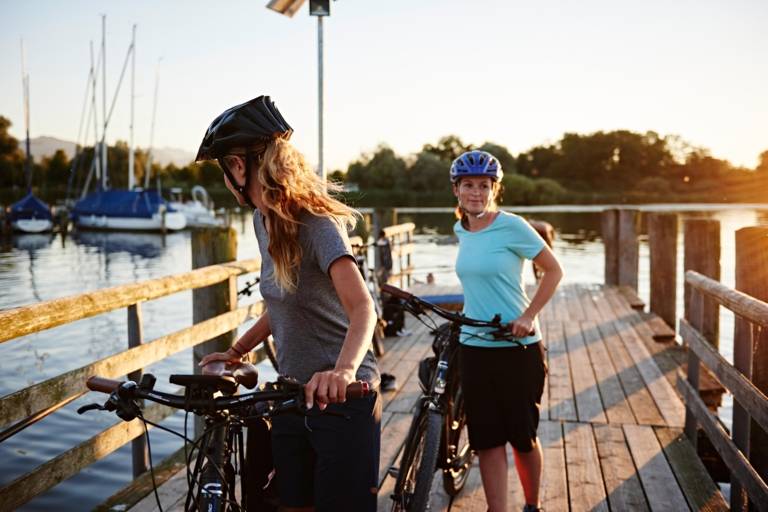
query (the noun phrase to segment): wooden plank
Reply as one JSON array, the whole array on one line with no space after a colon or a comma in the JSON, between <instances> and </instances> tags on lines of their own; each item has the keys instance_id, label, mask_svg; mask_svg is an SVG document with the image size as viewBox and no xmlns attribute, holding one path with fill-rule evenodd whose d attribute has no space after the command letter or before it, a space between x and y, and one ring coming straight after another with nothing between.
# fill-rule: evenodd
<instances>
[{"instance_id":1,"label":"wooden plank","mask_svg":"<svg viewBox=\"0 0 768 512\"><path fill-rule=\"evenodd\" d=\"M450 509L451 512L483 512L487 510L486 502L484 494L478 462L475 462L471 470L464 488L454 501Z\"/></svg>"},{"instance_id":2,"label":"wooden plank","mask_svg":"<svg viewBox=\"0 0 768 512\"><path fill-rule=\"evenodd\" d=\"M656 427L654 430L677 481L692 510L706 512L727 511L728 507L718 487L713 481L698 456L692 445L679 429Z\"/></svg>"},{"instance_id":3,"label":"wooden plank","mask_svg":"<svg viewBox=\"0 0 768 512\"><path fill-rule=\"evenodd\" d=\"M650 311L656 314L668 328L673 329L676 321L677 261L678 215L673 213L651 213L648 217L648 230L650 262Z\"/></svg>"},{"instance_id":4,"label":"wooden plank","mask_svg":"<svg viewBox=\"0 0 768 512\"><path fill-rule=\"evenodd\" d=\"M388 226L383 228L386 237L392 237L404 233L413 232L415 229L415 224L411 222L406 223Z\"/></svg>"},{"instance_id":5,"label":"wooden plank","mask_svg":"<svg viewBox=\"0 0 768 512\"><path fill-rule=\"evenodd\" d=\"M144 428L140 420L130 422L121 422L105 430L75 447L48 461L0 488L0 503L9 510L13 510L40 494L66 479L76 474L92 463L108 455L136 437L144 433ZM176 411L165 406L153 405L145 408L144 413L145 418L156 423Z\"/></svg>"},{"instance_id":6,"label":"wooden plank","mask_svg":"<svg viewBox=\"0 0 768 512\"><path fill-rule=\"evenodd\" d=\"M573 321L578 321L585 320L586 316L578 298L575 288L572 286L564 286L563 289L567 314L567 318Z\"/></svg>"},{"instance_id":7,"label":"wooden plank","mask_svg":"<svg viewBox=\"0 0 768 512\"><path fill-rule=\"evenodd\" d=\"M628 353L632 358L650 393L661 412L667 426L682 427L685 421L684 406L679 397L668 381L664 376L642 341L632 327L626 322L619 321L617 326L619 334L623 341Z\"/></svg>"},{"instance_id":8,"label":"wooden plank","mask_svg":"<svg viewBox=\"0 0 768 512\"><path fill-rule=\"evenodd\" d=\"M637 234L637 220L638 214L637 210L625 209L620 209L618 216L618 245L619 249L618 258L618 285L624 285L629 286L632 290L637 290L638 278L639 252L639 246Z\"/></svg>"},{"instance_id":9,"label":"wooden plank","mask_svg":"<svg viewBox=\"0 0 768 512\"><path fill-rule=\"evenodd\" d=\"M627 302L628 305L634 310L643 310L645 307L645 302L638 296L636 290L627 286L623 285L618 287L618 289L621 294Z\"/></svg>"},{"instance_id":10,"label":"wooden plank","mask_svg":"<svg viewBox=\"0 0 768 512\"><path fill-rule=\"evenodd\" d=\"M549 420L549 387L550 381L548 371L545 378L541 400L540 405L540 420ZM549 350L547 344L548 344L549 336L547 329L548 324L540 322L540 326L542 338L541 342L545 348L544 352L543 352L547 368L549 368Z\"/></svg>"},{"instance_id":11,"label":"wooden plank","mask_svg":"<svg viewBox=\"0 0 768 512\"><path fill-rule=\"evenodd\" d=\"M73 396L79 396L87 392L85 382L88 377L95 375L111 378L123 376L136 369L145 367L170 355L190 347L235 328L249 317L257 316L264 310L261 302L246 306L141 345L10 394L0 399L0 425L4 425L23 419Z\"/></svg>"},{"instance_id":12,"label":"wooden plank","mask_svg":"<svg viewBox=\"0 0 768 512\"><path fill-rule=\"evenodd\" d=\"M727 360L714 349L703 336L690 325L685 319L680 319L680 332L689 347L708 368L712 370L720 382L724 384L753 420L757 422L764 430L768 431L768 398L748 379L740 372L730 365Z\"/></svg>"},{"instance_id":13,"label":"wooden plank","mask_svg":"<svg viewBox=\"0 0 768 512\"><path fill-rule=\"evenodd\" d=\"M674 329L670 328L667 324L661 317L651 314L644 319L646 323L652 332L652 337L654 341L661 343L674 342L676 334Z\"/></svg>"},{"instance_id":14,"label":"wooden plank","mask_svg":"<svg viewBox=\"0 0 768 512\"><path fill-rule=\"evenodd\" d=\"M615 368L618 378L622 385L627 400L638 423L647 424L664 425L664 420L656 404L652 398L641 376L620 338L614 323L600 323L598 327Z\"/></svg>"},{"instance_id":15,"label":"wooden plank","mask_svg":"<svg viewBox=\"0 0 768 512\"><path fill-rule=\"evenodd\" d=\"M633 460L626 443L624 432L620 426L606 425L593 425L600 462L604 478L608 500L612 510L641 511L649 509Z\"/></svg>"},{"instance_id":16,"label":"wooden plank","mask_svg":"<svg viewBox=\"0 0 768 512\"><path fill-rule=\"evenodd\" d=\"M601 334L595 322L584 322L581 327L583 335L602 400L606 418L609 423L637 423L629 405Z\"/></svg>"},{"instance_id":17,"label":"wooden plank","mask_svg":"<svg viewBox=\"0 0 768 512\"><path fill-rule=\"evenodd\" d=\"M593 322L597 321L602 317L598 310L592 297L593 293L592 287L585 285L576 286L577 294L584 313L584 319Z\"/></svg>"},{"instance_id":18,"label":"wooden plank","mask_svg":"<svg viewBox=\"0 0 768 512\"><path fill-rule=\"evenodd\" d=\"M0 312L0 325L5 326L0 332L0 343L22 336L131 305L139 301L145 301L169 295L181 291L199 288L221 282L242 274L259 271L261 263L260 259L252 259L211 266L176 275L113 287L101 289L95 291L42 302L32 305Z\"/></svg>"},{"instance_id":19,"label":"wooden plank","mask_svg":"<svg viewBox=\"0 0 768 512\"><path fill-rule=\"evenodd\" d=\"M569 359L565 343L563 324L558 322L548 324L547 331L550 337L549 344L549 402L550 420L577 420Z\"/></svg>"},{"instance_id":20,"label":"wooden plank","mask_svg":"<svg viewBox=\"0 0 768 512\"><path fill-rule=\"evenodd\" d=\"M395 412L390 414L386 424L382 423L381 443L379 473L379 483L383 484L389 468L396 465L413 418L413 414L409 413L399 413Z\"/></svg>"},{"instance_id":21,"label":"wooden plank","mask_svg":"<svg viewBox=\"0 0 768 512\"><path fill-rule=\"evenodd\" d=\"M742 292L730 288L697 272L691 271L687 271L685 275L685 282L700 291L716 299L719 303L743 318L761 326L768 326L768 303L756 299Z\"/></svg>"},{"instance_id":22,"label":"wooden plank","mask_svg":"<svg viewBox=\"0 0 768 512\"><path fill-rule=\"evenodd\" d=\"M539 425L539 440L542 446L543 456L543 465L541 487L541 501L543 509L552 512L561 511L568 512L568 499L564 445L562 427L562 423L558 421L541 421Z\"/></svg>"},{"instance_id":23,"label":"wooden plank","mask_svg":"<svg viewBox=\"0 0 768 512\"><path fill-rule=\"evenodd\" d=\"M607 421L603 410L603 406L595 377L579 324L574 322L567 322L565 326L566 341L570 362L577 415L579 421L586 422L606 423Z\"/></svg>"},{"instance_id":24,"label":"wooden plank","mask_svg":"<svg viewBox=\"0 0 768 512\"><path fill-rule=\"evenodd\" d=\"M652 427L640 425L623 425L624 431L630 451L642 483L651 510L663 512L678 512L689 509L686 500L665 457L662 449Z\"/></svg>"},{"instance_id":25,"label":"wooden plank","mask_svg":"<svg viewBox=\"0 0 768 512\"><path fill-rule=\"evenodd\" d=\"M595 511L603 511L608 512L609 509L599 459L591 425L587 424L565 422L564 427L566 463L567 463L569 501L571 510Z\"/></svg>"},{"instance_id":26,"label":"wooden plank","mask_svg":"<svg viewBox=\"0 0 768 512\"><path fill-rule=\"evenodd\" d=\"M687 404L690 408L711 442L732 473L732 484L735 479L747 492L750 498L755 504L758 510L768 510L768 486L751 465L744 455L734 444L729 435L720 423L710 413L696 391L688 383L682 374L678 380L678 388L682 393Z\"/></svg>"}]
</instances>

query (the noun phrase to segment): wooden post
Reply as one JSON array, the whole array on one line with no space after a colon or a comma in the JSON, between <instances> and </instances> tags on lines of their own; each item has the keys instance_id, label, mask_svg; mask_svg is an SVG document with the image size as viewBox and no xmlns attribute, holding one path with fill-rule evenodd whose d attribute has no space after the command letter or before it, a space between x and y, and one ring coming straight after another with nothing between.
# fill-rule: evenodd
<instances>
[{"instance_id":1,"label":"wooden post","mask_svg":"<svg viewBox=\"0 0 768 512\"><path fill-rule=\"evenodd\" d=\"M720 224L718 220L702 219L685 220L684 231L684 271L693 270L718 281L720 280ZM693 324L715 348L719 348L719 305L712 299L704 298L701 315L701 325ZM684 294L685 316L689 319L688 310L691 306L691 287L686 283L684 287Z\"/></svg>"},{"instance_id":2,"label":"wooden post","mask_svg":"<svg viewBox=\"0 0 768 512\"><path fill-rule=\"evenodd\" d=\"M704 298L702 292L691 288L691 294L689 302L684 314L687 321L696 329L700 331L703 320L702 317ZM693 350L688 350L687 365L687 380L694 390L699 390L700 374L700 360ZM685 420L685 434L696 450L698 442L698 424L691 408L686 403Z\"/></svg>"},{"instance_id":3,"label":"wooden post","mask_svg":"<svg viewBox=\"0 0 768 512\"><path fill-rule=\"evenodd\" d=\"M605 261L604 268L604 279L605 285L612 286L618 285L619 281L618 274L618 216L619 210L615 209L603 210L601 219Z\"/></svg>"},{"instance_id":4,"label":"wooden post","mask_svg":"<svg viewBox=\"0 0 768 512\"><path fill-rule=\"evenodd\" d=\"M410 271L412 264L412 258L410 249L406 256L406 264L408 269L407 280L407 285L410 289L411 283L411 271ZM409 247L413 240L412 236L413 234L413 230L408 230L405 235L406 235L406 243Z\"/></svg>"},{"instance_id":5,"label":"wooden post","mask_svg":"<svg viewBox=\"0 0 768 512\"><path fill-rule=\"evenodd\" d=\"M379 233L383 227L381 220L382 218L382 212L378 209L374 209L372 214L373 234L373 240L375 244L379 237ZM380 268L381 264L381 259L378 250L374 250L374 273L376 273L376 270Z\"/></svg>"},{"instance_id":6,"label":"wooden post","mask_svg":"<svg viewBox=\"0 0 768 512\"><path fill-rule=\"evenodd\" d=\"M137 302L127 308L128 347L131 348L139 346L143 343L143 331L141 303ZM149 466L149 456L145 436L139 436L132 441L132 461L134 479L148 470ZM128 374L128 379L138 383L141 381L143 370L140 368Z\"/></svg>"},{"instance_id":7,"label":"wooden post","mask_svg":"<svg viewBox=\"0 0 768 512\"><path fill-rule=\"evenodd\" d=\"M735 289L768 303L768 227L748 227L736 231L735 239L736 243ZM736 316L734 331L734 366L758 388L764 393L768 393L768 326L757 326ZM756 471L765 479L768 475L768 436L756 423L751 421L747 412L734 399L733 408L733 441L749 459ZM731 510L746 510L747 504L746 494L741 486L732 482Z\"/></svg>"},{"instance_id":8,"label":"wooden post","mask_svg":"<svg viewBox=\"0 0 768 512\"><path fill-rule=\"evenodd\" d=\"M618 284L628 286L637 292L638 284L639 248L636 223L637 221L637 210L627 210L623 209L619 210L618 223Z\"/></svg>"},{"instance_id":9,"label":"wooden post","mask_svg":"<svg viewBox=\"0 0 768 512\"><path fill-rule=\"evenodd\" d=\"M677 226L678 222L676 214L669 214L651 213L648 218L648 225L650 260L650 311L656 314L674 329L676 321L676 287L677 255Z\"/></svg>"},{"instance_id":10,"label":"wooden post","mask_svg":"<svg viewBox=\"0 0 768 512\"><path fill-rule=\"evenodd\" d=\"M230 226L223 227L196 229L192 231L192 269L236 260L237 252L237 238L235 230ZM197 324L202 321L233 310L237 308L237 294L236 277L231 277L225 282L193 290L193 323ZM197 365L205 355L214 352L226 351L235 342L236 329L194 347L193 352L193 372L199 374L201 370ZM202 434L202 424L196 421L196 435Z\"/></svg>"}]
</instances>

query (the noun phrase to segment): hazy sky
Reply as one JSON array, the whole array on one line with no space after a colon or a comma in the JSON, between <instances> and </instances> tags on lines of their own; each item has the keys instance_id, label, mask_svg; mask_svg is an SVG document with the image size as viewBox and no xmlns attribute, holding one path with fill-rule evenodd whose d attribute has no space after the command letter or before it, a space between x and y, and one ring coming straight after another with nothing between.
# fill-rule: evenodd
<instances>
[{"instance_id":1,"label":"hazy sky","mask_svg":"<svg viewBox=\"0 0 768 512\"><path fill-rule=\"evenodd\" d=\"M761 0L552 1L482 0L343 0L331 3L332 16L325 19L325 129L327 169L344 168L351 160L385 142L404 155L453 132L469 143L497 142L515 153L559 139L565 131L585 132L618 129L676 134L736 164L755 167L758 153L768 148L768 2ZM158 59L162 57L155 145L195 150L209 122L225 108L261 94L270 94L295 131L294 142L314 163L317 158L317 24L304 7L291 20L265 8L266 0L248 1L131 0L121 1L0 0L0 114L11 118L15 136L23 134L20 38L24 37L31 88L31 136L47 135L76 140L89 67L89 41L100 42L100 13L107 14L107 88L110 102L130 39L132 23L137 23L136 144L145 147L149 140L153 90ZM126 76L107 139L128 138L129 81ZM98 102L101 117L101 84Z\"/></svg>"}]
</instances>

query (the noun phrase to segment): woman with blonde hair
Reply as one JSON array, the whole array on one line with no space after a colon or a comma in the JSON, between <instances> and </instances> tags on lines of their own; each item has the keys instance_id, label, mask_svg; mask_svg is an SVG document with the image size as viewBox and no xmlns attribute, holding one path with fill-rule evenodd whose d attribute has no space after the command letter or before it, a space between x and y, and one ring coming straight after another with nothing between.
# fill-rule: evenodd
<instances>
[{"instance_id":1,"label":"woman with blonde hair","mask_svg":"<svg viewBox=\"0 0 768 512\"><path fill-rule=\"evenodd\" d=\"M225 111L213 121L206 133L196 160L217 159L224 173L226 185L239 203L254 208L253 221L262 260L260 288L267 310L250 329L225 352L207 355L201 363L238 360L271 334L275 337L280 373L304 383L308 416L282 415L272 419L272 451L282 511L374 511L376 507L381 405L377 392L363 398L346 400L346 386L357 380L368 381L372 389L378 388L380 377L370 345L376 319L373 302L357 268L347 234L347 227L355 224L356 212L327 193L326 183L314 173L300 153L287 141L293 132L268 96L261 96Z\"/></svg>"}]
</instances>

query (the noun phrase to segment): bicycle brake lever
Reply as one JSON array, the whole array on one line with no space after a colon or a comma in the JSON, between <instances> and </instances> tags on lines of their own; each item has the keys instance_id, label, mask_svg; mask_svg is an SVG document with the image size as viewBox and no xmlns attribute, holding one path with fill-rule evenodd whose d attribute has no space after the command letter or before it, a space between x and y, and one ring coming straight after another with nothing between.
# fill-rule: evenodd
<instances>
[{"instance_id":1,"label":"bicycle brake lever","mask_svg":"<svg viewBox=\"0 0 768 512\"><path fill-rule=\"evenodd\" d=\"M80 415L84 414L86 412L93 410L106 410L106 408L101 405L94 403L92 404L84 405L77 409L77 413Z\"/></svg>"}]
</instances>

